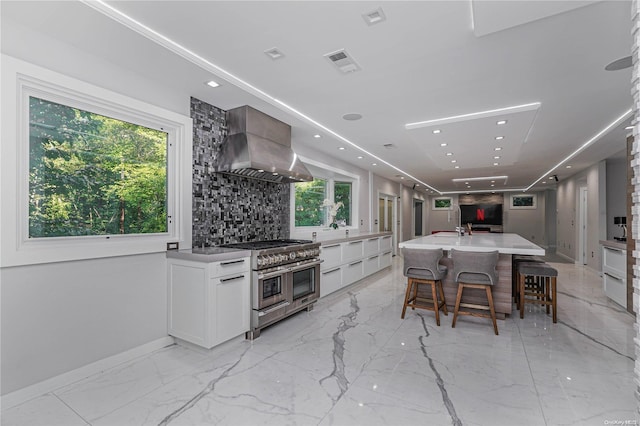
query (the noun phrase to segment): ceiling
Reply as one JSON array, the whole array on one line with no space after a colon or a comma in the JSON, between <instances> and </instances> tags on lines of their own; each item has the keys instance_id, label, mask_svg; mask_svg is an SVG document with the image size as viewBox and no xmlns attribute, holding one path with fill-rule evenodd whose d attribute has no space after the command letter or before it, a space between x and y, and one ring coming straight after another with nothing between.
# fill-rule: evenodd
<instances>
[{"instance_id":1,"label":"ceiling","mask_svg":"<svg viewBox=\"0 0 640 426\"><path fill-rule=\"evenodd\" d=\"M292 125L293 146L307 146L372 172L430 193L531 189L536 190L555 186L547 177L550 173L563 179L603 159L618 155L624 150L631 120L631 68L605 72L605 65L631 54L631 1L548 1L307 1L285 2L261 1L110 1L106 3L2 1L2 20L33 29L168 87L179 87L195 97L227 110L247 103ZM360 70L342 73L325 55L345 48ZM3 38L3 52L19 48L19 42ZM370 25L362 15L383 15L385 19ZM274 60L264 52L275 48L284 55ZM344 114L360 114L363 118L353 121L342 119ZM458 179L499 176L489 180L453 181ZM212 79L222 85L212 89L203 83Z\"/></svg>"}]
</instances>

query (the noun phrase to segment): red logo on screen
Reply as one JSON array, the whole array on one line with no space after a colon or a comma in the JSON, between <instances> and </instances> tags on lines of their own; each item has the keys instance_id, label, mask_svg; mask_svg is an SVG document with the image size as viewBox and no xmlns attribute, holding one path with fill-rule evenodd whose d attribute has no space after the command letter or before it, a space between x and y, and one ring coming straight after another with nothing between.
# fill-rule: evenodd
<instances>
[{"instance_id":1,"label":"red logo on screen","mask_svg":"<svg viewBox=\"0 0 640 426\"><path fill-rule=\"evenodd\" d=\"M479 221L484 221L485 219L485 213L484 209L477 209L476 214L476 219Z\"/></svg>"}]
</instances>

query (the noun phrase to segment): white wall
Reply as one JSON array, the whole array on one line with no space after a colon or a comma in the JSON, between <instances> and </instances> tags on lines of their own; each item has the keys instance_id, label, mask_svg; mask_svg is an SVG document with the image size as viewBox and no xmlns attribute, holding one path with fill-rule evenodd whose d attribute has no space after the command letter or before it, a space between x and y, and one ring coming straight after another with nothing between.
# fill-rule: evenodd
<instances>
[{"instance_id":1,"label":"white wall","mask_svg":"<svg viewBox=\"0 0 640 426\"><path fill-rule=\"evenodd\" d=\"M590 268L597 271L601 270L601 258L599 241L606 238L606 191L605 187L606 173L605 161L593 165L584 171L559 182L557 190L557 252L575 261L579 260L577 249L579 242L578 228L579 224L578 199L580 188L586 186L588 195L587 204L587 228L586 265Z\"/></svg>"},{"instance_id":2,"label":"white wall","mask_svg":"<svg viewBox=\"0 0 640 426\"><path fill-rule=\"evenodd\" d=\"M548 245L546 229L546 200L544 192L533 192L536 197L536 209L515 209L511 207L511 195L518 195L523 193L504 193L503 220L503 232L508 233L515 233L536 244L545 247Z\"/></svg>"},{"instance_id":3,"label":"white wall","mask_svg":"<svg viewBox=\"0 0 640 426\"><path fill-rule=\"evenodd\" d=\"M2 395L24 387L161 338L167 336L167 298L165 253L5 268L0 270L1 293L1 323Z\"/></svg>"},{"instance_id":4,"label":"white wall","mask_svg":"<svg viewBox=\"0 0 640 426\"><path fill-rule=\"evenodd\" d=\"M167 336L166 269L165 253L144 255L4 268L0 270L1 328L2 336L1 355L2 359L0 384L2 395ZM138 75L117 67L103 58L84 53L70 46L61 44L2 20L2 52L131 97L189 116L189 93L155 83L152 76ZM12 203L3 202L2 209L16 208Z\"/></svg>"}]
</instances>

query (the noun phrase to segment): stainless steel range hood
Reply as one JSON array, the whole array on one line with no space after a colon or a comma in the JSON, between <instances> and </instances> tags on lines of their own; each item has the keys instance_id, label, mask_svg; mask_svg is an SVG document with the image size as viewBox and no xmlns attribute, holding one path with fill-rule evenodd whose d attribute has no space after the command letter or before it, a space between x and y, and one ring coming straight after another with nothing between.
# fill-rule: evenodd
<instances>
[{"instance_id":1,"label":"stainless steel range hood","mask_svg":"<svg viewBox=\"0 0 640 426\"><path fill-rule=\"evenodd\" d=\"M281 183L287 183L305 181L312 181L313 177L291 148L291 127L284 123L248 106L244 106L227 111L227 125L230 131L222 144L217 163L214 167L214 171Z\"/></svg>"}]
</instances>

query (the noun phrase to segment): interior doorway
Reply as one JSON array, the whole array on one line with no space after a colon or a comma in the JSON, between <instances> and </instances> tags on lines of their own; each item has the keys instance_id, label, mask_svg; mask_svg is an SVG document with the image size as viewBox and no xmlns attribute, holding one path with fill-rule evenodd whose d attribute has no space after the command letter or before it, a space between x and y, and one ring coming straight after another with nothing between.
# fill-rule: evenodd
<instances>
[{"instance_id":1,"label":"interior doorway","mask_svg":"<svg viewBox=\"0 0 640 426\"><path fill-rule=\"evenodd\" d=\"M423 235L423 225L424 221L423 217L424 201L417 199L413 199L413 237L418 237Z\"/></svg>"},{"instance_id":2,"label":"interior doorway","mask_svg":"<svg viewBox=\"0 0 640 426\"><path fill-rule=\"evenodd\" d=\"M587 243L588 228L587 223L587 187L579 187L578 224L578 236L577 257L580 264L585 265L587 264L588 257Z\"/></svg>"},{"instance_id":3,"label":"interior doorway","mask_svg":"<svg viewBox=\"0 0 640 426\"><path fill-rule=\"evenodd\" d=\"M398 241L397 237L398 233L398 225L395 219L397 217L397 197L392 195L384 194L379 194L378 232L392 232L392 241L393 255L396 255Z\"/></svg>"}]
</instances>

